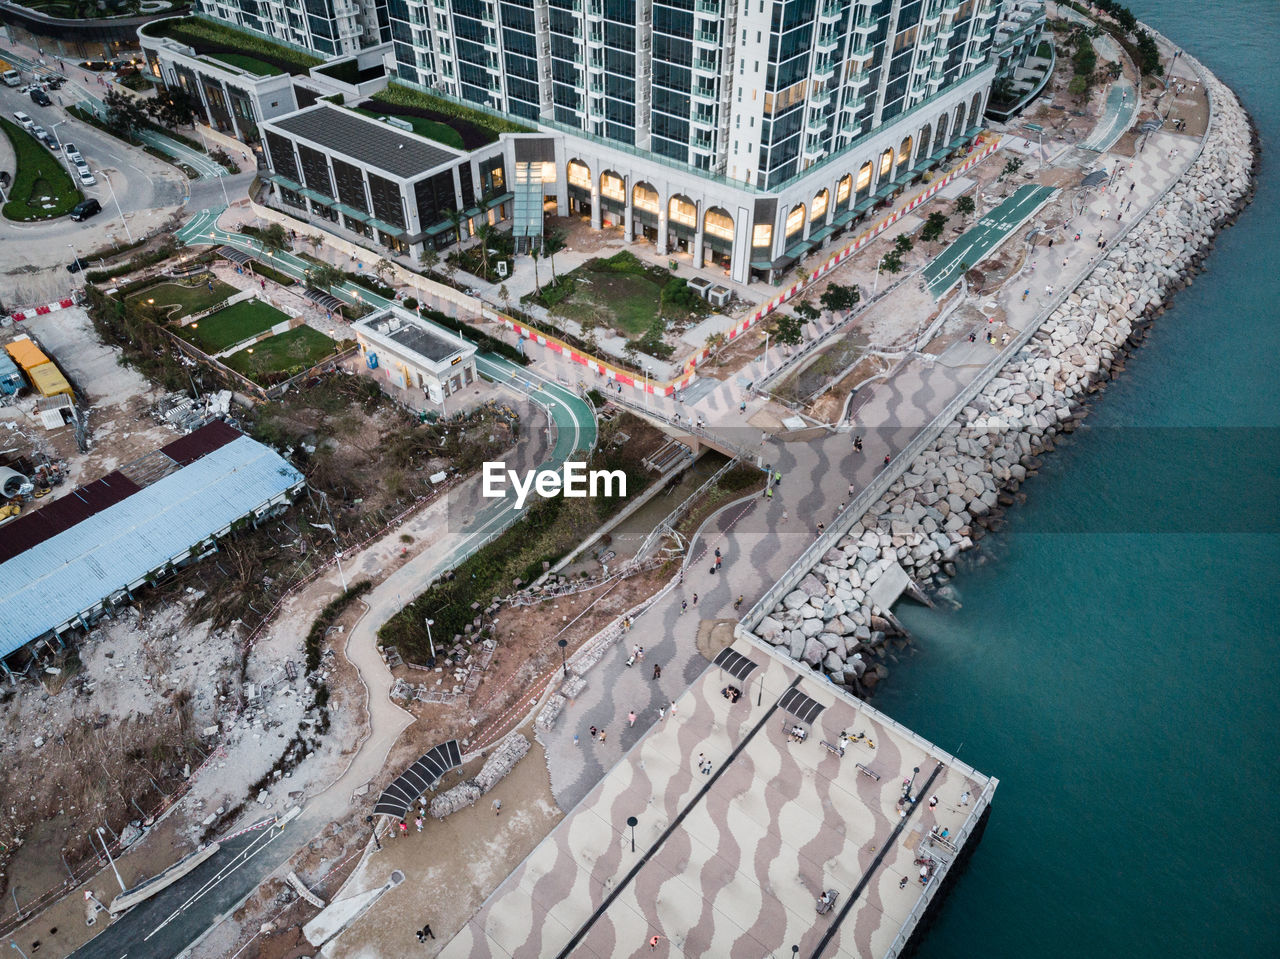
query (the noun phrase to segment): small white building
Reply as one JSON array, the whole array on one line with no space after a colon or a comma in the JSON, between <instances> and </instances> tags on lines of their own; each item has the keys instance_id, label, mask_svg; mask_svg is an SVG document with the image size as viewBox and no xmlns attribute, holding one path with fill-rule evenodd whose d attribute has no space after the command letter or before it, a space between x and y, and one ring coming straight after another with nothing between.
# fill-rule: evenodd
<instances>
[{"instance_id":1,"label":"small white building","mask_svg":"<svg viewBox=\"0 0 1280 959\"><path fill-rule=\"evenodd\" d=\"M475 346L457 334L422 318L413 312L397 306L391 306L375 312L352 325L367 369L377 377L405 390L420 391L432 404L443 406L446 399L476 380Z\"/></svg>"}]
</instances>

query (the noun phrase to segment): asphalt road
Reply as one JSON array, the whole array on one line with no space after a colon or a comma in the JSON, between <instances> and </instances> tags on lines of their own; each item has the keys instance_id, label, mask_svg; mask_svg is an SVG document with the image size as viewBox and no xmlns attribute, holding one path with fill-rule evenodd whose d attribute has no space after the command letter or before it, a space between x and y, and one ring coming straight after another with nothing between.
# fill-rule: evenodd
<instances>
[{"instance_id":1,"label":"asphalt road","mask_svg":"<svg viewBox=\"0 0 1280 959\"><path fill-rule=\"evenodd\" d=\"M966 267L974 267L989 255L1056 192L1056 188L1024 184L1000 205L982 217L978 223L959 237L923 270L924 280L935 299L939 298L961 279Z\"/></svg>"},{"instance_id":2,"label":"asphalt road","mask_svg":"<svg viewBox=\"0 0 1280 959\"><path fill-rule=\"evenodd\" d=\"M209 928L217 918L235 906L315 832L317 825L300 817L287 824L283 830L270 825L223 842L220 851L169 888L122 915L90 941L70 955L79 959L173 959Z\"/></svg>"}]
</instances>

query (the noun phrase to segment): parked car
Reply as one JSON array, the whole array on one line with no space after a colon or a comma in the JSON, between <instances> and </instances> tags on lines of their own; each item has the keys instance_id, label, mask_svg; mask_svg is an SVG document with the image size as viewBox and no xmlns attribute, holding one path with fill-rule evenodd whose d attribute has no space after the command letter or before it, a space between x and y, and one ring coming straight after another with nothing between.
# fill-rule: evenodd
<instances>
[{"instance_id":1,"label":"parked car","mask_svg":"<svg viewBox=\"0 0 1280 959\"><path fill-rule=\"evenodd\" d=\"M7 190L11 183L11 174L7 171L0 171L0 187Z\"/></svg>"},{"instance_id":2,"label":"parked car","mask_svg":"<svg viewBox=\"0 0 1280 959\"><path fill-rule=\"evenodd\" d=\"M91 265L90 261L84 258L78 258L69 263L66 268L69 273L76 273L82 270L87 270Z\"/></svg>"},{"instance_id":3,"label":"parked car","mask_svg":"<svg viewBox=\"0 0 1280 959\"><path fill-rule=\"evenodd\" d=\"M70 217L73 221L79 222L87 219L95 215L101 211L101 204L96 198L89 198L76 205L71 212Z\"/></svg>"},{"instance_id":4,"label":"parked car","mask_svg":"<svg viewBox=\"0 0 1280 959\"><path fill-rule=\"evenodd\" d=\"M94 175L86 163L76 167L79 179L82 185L93 185L97 182Z\"/></svg>"},{"instance_id":5,"label":"parked car","mask_svg":"<svg viewBox=\"0 0 1280 959\"><path fill-rule=\"evenodd\" d=\"M52 101L46 92L38 88L30 91L30 96L31 100L41 106L48 106L52 105Z\"/></svg>"},{"instance_id":6,"label":"parked car","mask_svg":"<svg viewBox=\"0 0 1280 959\"><path fill-rule=\"evenodd\" d=\"M13 115L16 121L28 132L32 131L35 125L34 120L28 115L21 111L14 111Z\"/></svg>"},{"instance_id":7,"label":"parked car","mask_svg":"<svg viewBox=\"0 0 1280 959\"><path fill-rule=\"evenodd\" d=\"M77 164L83 161L83 158L73 143L63 143L63 151L68 159Z\"/></svg>"}]
</instances>

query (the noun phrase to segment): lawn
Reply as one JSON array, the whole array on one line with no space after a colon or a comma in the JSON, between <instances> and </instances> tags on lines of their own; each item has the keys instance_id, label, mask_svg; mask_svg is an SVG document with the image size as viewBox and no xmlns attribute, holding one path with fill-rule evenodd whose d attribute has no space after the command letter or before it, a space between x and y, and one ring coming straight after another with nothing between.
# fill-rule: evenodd
<instances>
[{"instance_id":1,"label":"lawn","mask_svg":"<svg viewBox=\"0 0 1280 959\"><path fill-rule=\"evenodd\" d=\"M166 318L171 320L199 312L226 300L237 292L235 288L215 278L211 292L207 277L197 284L192 286L172 282L162 283L139 292L128 299L131 304L138 305L153 299L155 308Z\"/></svg>"},{"instance_id":2,"label":"lawn","mask_svg":"<svg viewBox=\"0 0 1280 959\"><path fill-rule=\"evenodd\" d=\"M12 144L15 153L17 169L9 195L9 200L3 207L3 216L9 220L25 221L56 218L65 215L84 198L58 159L26 131L0 116L0 126Z\"/></svg>"},{"instance_id":3,"label":"lawn","mask_svg":"<svg viewBox=\"0 0 1280 959\"><path fill-rule=\"evenodd\" d=\"M180 328L176 332L208 354L215 354L235 344L268 330L275 325L288 319L286 315L268 304L258 300L245 300L210 315L193 324Z\"/></svg>"},{"instance_id":4,"label":"lawn","mask_svg":"<svg viewBox=\"0 0 1280 959\"><path fill-rule=\"evenodd\" d=\"M660 311L662 290L670 278L670 274L660 267L647 266L626 250L607 259L595 258L570 273L560 276L561 284L572 283L572 291L564 300L551 306L552 312L580 322L591 320L633 336L643 334L651 328Z\"/></svg>"},{"instance_id":5,"label":"lawn","mask_svg":"<svg viewBox=\"0 0 1280 959\"><path fill-rule=\"evenodd\" d=\"M366 102L368 108L406 120L423 119L446 127L455 136L460 136L464 148L470 150L496 142L502 132L534 132L532 128L426 93L396 82L392 82ZM448 144L452 146L452 140L440 140Z\"/></svg>"},{"instance_id":6,"label":"lawn","mask_svg":"<svg viewBox=\"0 0 1280 959\"><path fill-rule=\"evenodd\" d=\"M294 375L314 365L333 353L337 344L329 337L305 325L259 342L223 360L230 368L255 381L266 385L272 380L271 373Z\"/></svg>"},{"instance_id":7,"label":"lawn","mask_svg":"<svg viewBox=\"0 0 1280 959\"><path fill-rule=\"evenodd\" d=\"M409 123L416 134L439 143L461 150L465 148L462 136L454 129L443 123L412 115L394 115L398 119ZM355 108L355 112L378 119L384 116L393 115L388 113L382 113L362 108Z\"/></svg>"},{"instance_id":8,"label":"lawn","mask_svg":"<svg viewBox=\"0 0 1280 959\"><path fill-rule=\"evenodd\" d=\"M222 62L259 76L273 76L283 74L285 71L271 64L251 56L240 54L219 52L209 54L208 57L213 60Z\"/></svg>"},{"instance_id":9,"label":"lawn","mask_svg":"<svg viewBox=\"0 0 1280 959\"><path fill-rule=\"evenodd\" d=\"M197 17L174 17L151 22L143 27L140 32L145 37L168 37L190 46L200 55L251 55L250 59L257 59L292 74L304 74L312 67L324 63L323 59L276 42L253 32L239 30L231 26Z\"/></svg>"}]
</instances>

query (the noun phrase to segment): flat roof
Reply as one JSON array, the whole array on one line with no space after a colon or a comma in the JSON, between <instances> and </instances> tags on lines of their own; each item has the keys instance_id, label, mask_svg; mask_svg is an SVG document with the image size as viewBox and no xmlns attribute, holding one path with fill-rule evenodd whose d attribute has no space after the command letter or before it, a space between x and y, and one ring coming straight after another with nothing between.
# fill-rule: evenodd
<instances>
[{"instance_id":1,"label":"flat roof","mask_svg":"<svg viewBox=\"0 0 1280 959\"><path fill-rule=\"evenodd\" d=\"M375 169L384 171L402 179L408 179L455 160L465 154L451 151L374 119L325 103L320 104L285 117L268 121L266 125L313 143L328 152L342 154Z\"/></svg>"},{"instance_id":2,"label":"flat roof","mask_svg":"<svg viewBox=\"0 0 1280 959\"><path fill-rule=\"evenodd\" d=\"M84 517L74 524L55 531L47 527L40 532L51 533L0 564L0 656L6 656L26 643L75 620L79 615L204 541L303 482L303 477L275 451L241 434L142 489L115 473L97 503L73 501L81 489L63 498ZM199 442L179 443L178 455L191 455ZM57 503L34 514L36 520Z\"/></svg>"},{"instance_id":3,"label":"flat roof","mask_svg":"<svg viewBox=\"0 0 1280 959\"><path fill-rule=\"evenodd\" d=\"M474 346L455 334L441 329L409 311L391 307L373 314L353 324L354 328L369 335L370 339L386 341L423 358L434 364L438 364L460 353L474 350Z\"/></svg>"},{"instance_id":4,"label":"flat roof","mask_svg":"<svg viewBox=\"0 0 1280 959\"><path fill-rule=\"evenodd\" d=\"M447 958L639 955L652 936L661 936L663 955L718 956L790 956L795 944L802 956L878 957L901 948L989 804L998 782L960 762L892 720L758 641L744 637L731 644L734 652L758 666L738 681L727 670L738 659L710 665L677 701L678 708L652 729L501 885L439 955ZM787 697L814 719L803 742L792 742L788 732L801 721L781 703ZM827 888L840 894L831 912L816 914L816 898ZM923 850L936 864L923 882L916 860ZM905 778L917 800L898 813ZM730 683L744 693L733 703L720 693ZM842 757L836 749L842 730L851 735ZM636 816L634 852L626 819ZM706 776L698 769L701 754L713 765Z\"/></svg>"}]
</instances>

